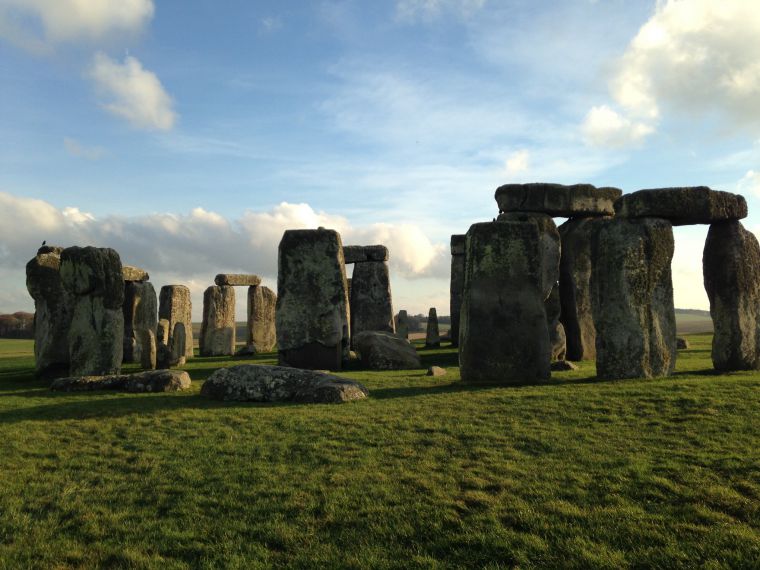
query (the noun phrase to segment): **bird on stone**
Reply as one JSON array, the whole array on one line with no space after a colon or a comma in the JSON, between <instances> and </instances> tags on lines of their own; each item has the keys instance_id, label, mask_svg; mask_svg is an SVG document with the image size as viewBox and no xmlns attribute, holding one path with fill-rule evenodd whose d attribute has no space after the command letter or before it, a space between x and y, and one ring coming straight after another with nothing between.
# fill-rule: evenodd
<instances>
[{"instance_id":1,"label":"bird on stone","mask_svg":"<svg viewBox=\"0 0 760 570\"><path fill-rule=\"evenodd\" d=\"M46 240L44 240L43 239L42 246L45 246L46 244Z\"/></svg>"}]
</instances>

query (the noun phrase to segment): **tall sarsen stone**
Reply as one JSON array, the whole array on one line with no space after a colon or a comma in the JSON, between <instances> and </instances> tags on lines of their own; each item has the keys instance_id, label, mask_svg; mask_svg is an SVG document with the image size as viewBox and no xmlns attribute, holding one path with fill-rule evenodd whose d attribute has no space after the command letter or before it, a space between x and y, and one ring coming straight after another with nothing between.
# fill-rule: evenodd
<instances>
[{"instance_id":1,"label":"tall sarsen stone","mask_svg":"<svg viewBox=\"0 0 760 570\"><path fill-rule=\"evenodd\" d=\"M174 340L177 323L182 323L183 327L182 333L185 359L193 356L192 302L189 288L183 285L167 285L162 287L159 296L159 319L167 320L168 337L162 340L162 335L158 335L158 344L167 347L175 347L179 344Z\"/></svg>"},{"instance_id":2,"label":"tall sarsen stone","mask_svg":"<svg viewBox=\"0 0 760 570\"><path fill-rule=\"evenodd\" d=\"M201 356L222 356L235 354L236 331L235 314L235 290L233 286L223 286L215 285L207 288L204 293L203 317L199 340L199 351Z\"/></svg>"}]
</instances>

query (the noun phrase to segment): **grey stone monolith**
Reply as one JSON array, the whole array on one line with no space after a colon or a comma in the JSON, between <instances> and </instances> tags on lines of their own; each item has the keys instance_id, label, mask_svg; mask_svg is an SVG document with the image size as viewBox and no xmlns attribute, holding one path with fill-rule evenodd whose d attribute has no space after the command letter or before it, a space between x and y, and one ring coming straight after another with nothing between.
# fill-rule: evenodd
<instances>
[{"instance_id":1,"label":"grey stone monolith","mask_svg":"<svg viewBox=\"0 0 760 570\"><path fill-rule=\"evenodd\" d=\"M235 354L236 334L235 311L235 290L233 286L223 286L215 285L207 288L204 293L203 310L203 317L199 340L199 352L201 356L229 356Z\"/></svg>"},{"instance_id":2,"label":"grey stone monolith","mask_svg":"<svg viewBox=\"0 0 760 570\"><path fill-rule=\"evenodd\" d=\"M408 339L409 333L409 329L408 314L406 310L400 310L397 317L396 326L396 335L404 339Z\"/></svg>"},{"instance_id":3,"label":"grey stone monolith","mask_svg":"<svg viewBox=\"0 0 760 570\"><path fill-rule=\"evenodd\" d=\"M269 288L265 286L253 286L248 288L247 339L247 346L250 353L262 353L274 350L277 340L275 318L277 295Z\"/></svg>"},{"instance_id":4,"label":"grey stone monolith","mask_svg":"<svg viewBox=\"0 0 760 570\"><path fill-rule=\"evenodd\" d=\"M563 325L560 321L561 306L560 301L559 284L555 284L549 296L545 302L550 345L551 347L551 361L565 360L566 356L566 337Z\"/></svg>"},{"instance_id":5,"label":"grey stone monolith","mask_svg":"<svg viewBox=\"0 0 760 570\"><path fill-rule=\"evenodd\" d=\"M441 343L439 329L439 325L436 308L430 308L427 321L425 348L439 348Z\"/></svg>"},{"instance_id":6,"label":"grey stone monolith","mask_svg":"<svg viewBox=\"0 0 760 570\"><path fill-rule=\"evenodd\" d=\"M712 224L708 232L703 255L704 284L710 301L710 310L714 327L712 346L712 357L714 368L719 371L748 370L760 369L760 246L754 234L744 228L739 221Z\"/></svg>"},{"instance_id":7,"label":"grey stone monolith","mask_svg":"<svg viewBox=\"0 0 760 570\"><path fill-rule=\"evenodd\" d=\"M73 309L73 299L63 286L60 274L60 255L64 248L47 246L40 249L35 257L26 264L26 282L27 288L35 303L34 332L35 373L39 377L46 379L67 376L69 371L69 349L67 340Z\"/></svg>"},{"instance_id":8,"label":"grey stone monolith","mask_svg":"<svg viewBox=\"0 0 760 570\"><path fill-rule=\"evenodd\" d=\"M276 327L279 361L281 365L302 368L340 370L344 359L348 357L350 332L347 288L343 248L340 236L336 231L321 228L316 230L286 230L279 245L278 262L278 295L276 307Z\"/></svg>"},{"instance_id":9,"label":"grey stone monolith","mask_svg":"<svg viewBox=\"0 0 760 570\"><path fill-rule=\"evenodd\" d=\"M125 290L120 257L116 251L108 248L84 247L75 246L64 249L61 254L60 274L63 285L73 300L71 324L68 332L69 370L71 376L99 376L119 373L123 359L124 323L123 307Z\"/></svg>"},{"instance_id":10,"label":"grey stone monolith","mask_svg":"<svg viewBox=\"0 0 760 570\"><path fill-rule=\"evenodd\" d=\"M546 291L544 250L538 224L531 222L500 221L496 222L473 224L467 235L465 289L461 311L459 357L462 382L470 384L494 384L513 385L539 382L549 378L551 355L545 301L551 290Z\"/></svg>"},{"instance_id":11,"label":"grey stone monolith","mask_svg":"<svg viewBox=\"0 0 760 570\"><path fill-rule=\"evenodd\" d=\"M528 183L526 184L507 184L500 187L495 191L495 198L498 204L500 212L535 212L562 217L609 215L614 213L613 205L616 199L620 197L622 193L621 189L606 187L598 188L589 184L564 185L551 183Z\"/></svg>"},{"instance_id":12,"label":"grey stone monolith","mask_svg":"<svg viewBox=\"0 0 760 570\"><path fill-rule=\"evenodd\" d=\"M123 306L124 322L123 363L143 362L142 352L146 342L143 332L148 331L154 335L158 324L158 307L157 296L153 286L150 282L130 281L125 279L124 288L124 302ZM147 361L150 362L150 356L146 356Z\"/></svg>"},{"instance_id":13,"label":"grey stone monolith","mask_svg":"<svg viewBox=\"0 0 760 570\"><path fill-rule=\"evenodd\" d=\"M748 215L747 203L743 196L723 191L719 191L703 186L697 187L685 187L650 189L641 190L621 196L614 204L616 216L630 218L661 218L669 220L673 225L710 224L717 222L742 219Z\"/></svg>"},{"instance_id":14,"label":"grey stone monolith","mask_svg":"<svg viewBox=\"0 0 760 570\"><path fill-rule=\"evenodd\" d=\"M368 261L355 264L352 278L350 302L351 314L351 337L365 331L378 331L395 333L395 325L393 317L392 297L390 283L388 264L384 261Z\"/></svg>"},{"instance_id":15,"label":"grey stone monolith","mask_svg":"<svg viewBox=\"0 0 760 570\"><path fill-rule=\"evenodd\" d=\"M459 330L460 314L464 285L465 263L465 235L452 235L450 240L451 260L450 289L450 317L451 321L450 336L452 346L457 348L459 340Z\"/></svg>"},{"instance_id":16,"label":"grey stone monolith","mask_svg":"<svg viewBox=\"0 0 760 570\"><path fill-rule=\"evenodd\" d=\"M191 294L189 288L183 285L167 285L162 287L159 296L159 319L167 319L168 338L162 343L168 347L174 346L173 336L177 323L182 323L185 336L185 357L190 359L193 355L192 310Z\"/></svg>"},{"instance_id":17,"label":"grey stone monolith","mask_svg":"<svg viewBox=\"0 0 760 570\"><path fill-rule=\"evenodd\" d=\"M596 261L593 267L591 281L592 305L596 335L596 360L598 377L608 379L666 377L673 372L676 359L676 334L671 267L674 245L672 226L668 220L654 218L630 219L614 218L602 222L594 237L593 254Z\"/></svg>"}]
</instances>

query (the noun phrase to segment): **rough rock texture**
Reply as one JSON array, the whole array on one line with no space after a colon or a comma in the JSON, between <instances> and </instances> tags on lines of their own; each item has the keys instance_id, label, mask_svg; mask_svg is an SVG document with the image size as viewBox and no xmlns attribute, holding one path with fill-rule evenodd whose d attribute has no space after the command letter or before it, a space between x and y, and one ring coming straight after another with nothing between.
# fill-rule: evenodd
<instances>
[{"instance_id":1,"label":"rough rock texture","mask_svg":"<svg viewBox=\"0 0 760 570\"><path fill-rule=\"evenodd\" d=\"M158 311L157 295L153 286L150 282L145 282L125 280L124 287L124 302L123 306L124 322L123 363L140 362L145 363L142 352L146 342L145 335L148 331L154 335L154 346L155 344L155 333L158 323L157 315ZM150 361L150 354L146 358Z\"/></svg>"},{"instance_id":2,"label":"rough rock texture","mask_svg":"<svg viewBox=\"0 0 760 570\"><path fill-rule=\"evenodd\" d=\"M203 312L203 317L199 340L199 352L201 356L219 356L235 354L236 335L235 310L235 289L231 286L210 286L204 291Z\"/></svg>"},{"instance_id":3,"label":"rough rock texture","mask_svg":"<svg viewBox=\"0 0 760 570\"><path fill-rule=\"evenodd\" d=\"M549 378L551 354L545 305L545 299L552 290L544 291L544 271L543 252L538 225L530 222L493 222L474 224L467 234L467 263L464 298L461 312L459 357L462 382L473 384L520 384L531 383Z\"/></svg>"},{"instance_id":4,"label":"rough rock texture","mask_svg":"<svg viewBox=\"0 0 760 570\"><path fill-rule=\"evenodd\" d=\"M70 326L73 309L73 299L63 287L60 274L60 254L62 248L41 248L35 257L26 264L26 286L35 303L34 336L35 371L39 377L50 378L67 375L69 367L68 333Z\"/></svg>"},{"instance_id":5,"label":"rough rock texture","mask_svg":"<svg viewBox=\"0 0 760 570\"><path fill-rule=\"evenodd\" d=\"M163 344L170 347L176 344L173 339L177 323L182 323L184 328L185 340L185 357L190 359L193 355L193 349L192 318L191 320L192 308L190 291L185 285L166 285L161 288L159 299L159 319L166 319L168 322L168 337Z\"/></svg>"},{"instance_id":6,"label":"rough rock texture","mask_svg":"<svg viewBox=\"0 0 760 570\"><path fill-rule=\"evenodd\" d=\"M149 280L149 276L148 272L143 269L134 266L124 265L122 267L122 274L125 282L133 281L134 282L143 282Z\"/></svg>"},{"instance_id":7,"label":"rough rock texture","mask_svg":"<svg viewBox=\"0 0 760 570\"><path fill-rule=\"evenodd\" d=\"M408 315L406 310L401 310L398 314L396 320L396 335L404 339L408 339L409 333Z\"/></svg>"},{"instance_id":8,"label":"rough rock texture","mask_svg":"<svg viewBox=\"0 0 760 570\"><path fill-rule=\"evenodd\" d=\"M436 366L432 366L427 369L426 375L429 376L436 377L445 376L447 373L446 369Z\"/></svg>"},{"instance_id":9,"label":"rough rock texture","mask_svg":"<svg viewBox=\"0 0 760 570\"><path fill-rule=\"evenodd\" d=\"M560 284L561 318L566 338L567 350L566 358L571 361L592 360L596 358L596 331L593 320L590 283L594 261L592 250L593 237L604 221L611 218L597 218L584 217L569 220L558 227L561 238Z\"/></svg>"},{"instance_id":10,"label":"rough rock texture","mask_svg":"<svg viewBox=\"0 0 760 570\"><path fill-rule=\"evenodd\" d=\"M609 215L614 214L613 205L614 201L621 196L622 190L615 188L597 188L589 184L565 185L546 183L530 183L526 184L509 184L499 187L496 191L495 196L500 212L538 212L561 217Z\"/></svg>"},{"instance_id":11,"label":"rough rock texture","mask_svg":"<svg viewBox=\"0 0 760 570\"><path fill-rule=\"evenodd\" d=\"M690 348L690 344L686 338L682 337L677 337L676 340L676 344L677 350L685 350Z\"/></svg>"},{"instance_id":12,"label":"rough rock texture","mask_svg":"<svg viewBox=\"0 0 760 570\"><path fill-rule=\"evenodd\" d=\"M430 308L427 321L426 332L426 339L425 346L428 348L435 348L440 347L441 341L439 331L439 325L437 316L437 312L435 308Z\"/></svg>"},{"instance_id":13,"label":"rough rock texture","mask_svg":"<svg viewBox=\"0 0 760 570\"><path fill-rule=\"evenodd\" d=\"M285 367L258 365L240 365L231 367L218 369L205 381L201 389L201 395L219 400L267 402L334 403L339 403L366 398L369 392L365 387L358 383L320 372Z\"/></svg>"},{"instance_id":14,"label":"rough rock texture","mask_svg":"<svg viewBox=\"0 0 760 570\"><path fill-rule=\"evenodd\" d=\"M265 286L253 286L248 288L247 323L247 348L251 350L250 354L269 352L275 349L277 339L276 335L275 318L277 295L269 288Z\"/></svg>"},{"instance_id":15,"label":"rough rock texture","mask_svg":"<svg viewBox=\"0 0 760 570\"><path fill-rule=\"evenodd\" d=\"M353 341L355 349L359 356L363 365L371 370L395 370L421 368L421 362L416 350L408 341L388 332L364 331L354 336Z\"/></svg>"},{"instance_id":16,"label":"rough rock texture","mask_svg":"<svg viewBox=\"0 0 760 570\"><path fill-rule=\"evenodd\" d=\"M0 338L29 339L34 339L34 314L21 311L15 313L0 315Z\"/></svg>"},{"instance_id":17,"label":"rough rock texture","mask_svg":"<svg viewBox=\"0 0 760 570\"><path fill-rule=\"evenodd\" d=\"M450 243L451 253L450 296L450 316L451 322L449 334L452 346L457 347L459 340L459 330L460 314L464 284L465 264L466 260L465 255L465 235L452 235Z\"/></svg>"},{"instance_id":18,"label":"rough rock texture","mask_svg":"<svg viewBox=\"0 0 760 570\"><path fill-rule=\"evenodd\" d=\"M629 218L641 218L645 217L662 218L669 220L673 225L708 224L721 221L743 219L749 214L744 196L722 191L713 190L708 187L694 187L668 188L642 190L624 195L616 201L614 207L617 216Z\"/></svg>"},{"instance_id":19,"label":"rough rock texture","mask_svg":"<svg viewBox=\"0 0 760 570\"><path fill-rule=\"evenodd\" d=\"M545 302L547 317L547 323L551 348L551 361L565 360L566 352L566 338L564 328L560 321L560 314L561 310L559 288L559 284L556 284Z\"/></svg>"},{"instance_id":20,"label":"rough rock texture","mask_svg":"<svg viewBox=\"0 0 760 570\"><path fill-rule=\"evenodd\" d=\"M351 330L352 338L363 331L385 331L395 333L395 327L388 264L384 261L358 262L354 267L352 281L350 301L351 317ZM352 339L352 347L355 345Z\"/></svg>"},{"instance_id":21,"label":"rough rock texture","mask_svg":"<svg viewBox=\"0 0 760 570\"><path fill-rule=\"evenodd\" d=\"M369 246L346 246L343 248L344 256L344 262L347 264L357 263L373 261L388 261L389 257L389 253L387 247L380 245L371 245Z\"/></svg>"},{"instance_id":22,"label":"rough rock texture","mask_svg":"<svg viewBox=\"0 0 760 570\"><path fill-rule=\"evenodd\" d=\"M191 386L191 379L188 373L184 371L152 370L134 374L122 375L88 376L81 376L61 378L54 381L51 386L50 390L70 392L76 391L113 390L129 392L172 392L186 390Z\"/></svg>"},{"instance_id":23,"label":"rough rock texture","mask_svg":"<svg viewBox=\"0 0 760 570\"><path fill-rule=\"evenodd\" d=\"M278 297L276 307L276 331L280 364L303 368L340 370L343 360L347 360L349 348L349 317L347 287L341 237L335 230L320 229L314 230L286 230L279 245L278 268Z\"/></svg>"},{"instance_id":24,"label":"rough rock texture","mask_svg":"<svg viewBox=\"0 0 760 570\"><path fill-rule=\"evenodd\" d=\"M740 221L711 224L706 240L703 257L704 284L710 301L710 310L714 326L712 358L715 369L720 371L760 369L760 247L754 234L744 228Z\"/></svg>"},{"instance_id":25,"label":"rough rock texture","mask_svg":"<svg viewBox=\"0 0 760 570\"><path fill-rule=\"evenodd\" d=\"M69 375L74 376L110 375L119 373L123 357L124 327L124 315L122 309L124 301L124 284L121 261L117 252L110 248L75 247L65 248L61 254L60 273L63 286L68 292L73 301L70 327L68 331Z\"/></svg>"},{"instance_id":26,"label":"rough rock texture","mask_svg":"<svg viewBox=\"0 0 760 570\"><path fill-rule=\"evenodd\" d=\"M648 218L634 220L615 218L602 223L593 243L594 264L591 282L593 315L596 330L597 376L607 379L668 376L673 372L676 358L676 336L671 267L674 245L672 226L667 220Z\"/></svg>"},{"instance_id":27,"label":"rough rock texture","mask_svg":"<svg viewBox=\"0 0 760 570\"><path fill-rule=\"evenodd\" d=\"M551 367L551 371L571 371L578 370L578 366L571 362L563 360L558 360L560 361L552 362Z\"/></svg>"},{"instance_id":28,"label":"rough rock texture","mask_svg":"<svg viewBox=\"0 0 760 570\"><path fill-rule=\"evenodd\" d=\"M154 330L139 330L137 336L138 341L140 345L140 363L143 368L147 370L152 370L157 368L157 362L158 346L156 340L156 334Z\"/></svg>"},{"instance_id":29,"label":"rough rock texture","mask_svg":"<svg viewBox=\"0 0 760 570\"><path fill-rule=\"evenodd\" d=\"M261 283L261 279L259 276L251 274L218 274L215 278L215 284L218 286L256 286Z\"/></svg>"}]
</instances>

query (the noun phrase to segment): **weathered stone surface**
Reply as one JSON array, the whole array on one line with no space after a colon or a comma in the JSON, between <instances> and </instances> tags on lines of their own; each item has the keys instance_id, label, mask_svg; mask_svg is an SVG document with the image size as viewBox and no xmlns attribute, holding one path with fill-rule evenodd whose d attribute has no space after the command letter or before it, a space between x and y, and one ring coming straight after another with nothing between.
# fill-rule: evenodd
<instances>
[{"instance_id":1,"label":"weathered stone surface","mask_svg":"<svg viewBox=\"0 0 760 570\"><path fill-rule=\"evenodd\" d=\"M450 316L451 322L449 334L452 346L457 347L459 340L459 330L460 314L464 285L465 263L466 265L465 250L465 235L452 235L450 243L451 251L450 296Z\"/></svg>"},{"instance_id":2,"label":"weathered stone surface","mask_svg":"<svg viewBox=\"0 0 760 570\"><path fill-rule=\"evenodd\" d=\"M257 286L261 284L261 279L259 276L251 274L218 274L215 278L215 284L218 286Z\"/></svg>"},{"instance_id":3,"label":"weathered stone surface","mask_svg":"<svg viewBox=\"0 0 760 570\"><path fill-rule=\"evenodd\" d=\"M615 211L617 216L629 218L642 218L647 217L668 219L673 225L706 224L722 221L743 219L749 214L744 196L727 192L714 190L704 186L694 187L668 188L640 190L620 197L615 203Z\"/></svg>"},{"instance_id":4,"label":"weathered stone surface","mask_svg":"<svg viewBox=\"0 0 760 570\"><path fill-rule=\"evenodd\" d=\"M247 346L253 354L273 351L277 342L275 320L277 296L271 289L265 286L257 286L248 288Z\"/></svg>"},{"instance_id":5,"label":"weathered stone surface","mask_svg":"<svg viewBox=\"0 0 760 570\"><path fill-rule=\"evenodd\" d=\"M426 339L425 346L428 348L436 348L440 347L441 342L439 330L439 325L437 316L437 312L435 308L430 308L427 321L426 332Z\"/></svg>"},{"instance_id":6,"label":"weathered stone surface","mask_svg":"<svg viewBox=\"0 0 760 570\"><path fill-rule=\"evenodd\" d=\"M191 379L186 371L151 370L139 373L123 375L83 376L68 377L58 379L53 382L50 389L54 391L72 392L77 391L112 390L130 392L172 392L186 390L191 386Z\"/></svg>"},{"instance_id":7,"label":"weathered stone surface","mask_svg":"<svg viewBox=\"0 0 760 570\"><path fill-rule=\"evenodd\" d=\"M204 291L203 317L199 340L199 352L201 356L211 356L234 355L236 339L235 306L235 289L231 286L210 286Z\"/></svg>"},{"instance_id":8,"label":"weathered stone surface","mask_svg":"<svg viewBox=\"0 0 760 570\"><path fill-rule=\"evenodd\" d=\"M148 272L143 269L134 266L122 265L122 271L123 277L125 282L143 282L149 280L149 276Z\"/></svg>"},{"instance_id":9,"label":"weathered stone surface","mask_svg":"<svg viewBox=\"0 0 760 570\"><path fill-rule=\"evenodd\" d=\"M27 289L35 302L34 337L35 370L38 377L49 378L68 375L69 363L68 332L70 327L73 310L73 299L63 286L60 274L60 254L62 248L45 247L26 265Z\"/></svg>"},{"instance_id":10,"label":"weathered stone surface","mask_svg":"<svg viewBox=\"0 0 760 570\"><path fill-rule=\"evenodd\" d=\"M712 358L715 369L720 371L760 369L760 246L754 234L746 230L739 221L711 224L706 240L703 257L704 284L710 301L710 310L714 327Z\"/></svg>"},{"instance_id":11,"label":"weathered stone surface","mask_svg":"<svg viewBox=\"0 0 760 570\"><path fill-rule=\"evenodd\" d=\"M545 303L547 316L547 323L549 335L549 340L551 348L551 361L565 360L566 352L566 338L564 328L560 321L560 314L561 310L559 288L559 284L556 284L553 288Z\"/></svg>"},{"instance_id":12,"label":"weathered stone surface","mask_svg":"<svg viewBox=\"0 0 760 570\"><path fill-rule=\"evenodd\" d=\"M347 287L341 237L335 230L320 229L314 230L286 230L279 246L278 271L278 297L276 307L276 331L280 364L303 368L340 370L343 360L348 358L349 344L349 317Z\"/></svg>"},{"instance_id":13,"label":"weathered stone surface","mask_svg":"<svg viewBox=\"0 0 760 570\"><path fill-rule=\"evenodd\" d=\"M143 368L147 370L152 370L157 368L157 355L158 351L156 339L156 335L154 330L139 330L137 333L137 338L140 345L140 363Z\"/></svg>"},{"instance_id":14,"label":"weathered stone surface","mask_svg":"<svg viewBox=\"0 0 760 570\"><path fill-rule=\"evenodd\" d=\"M397 316L396 325L396 335L404 339L408 339L409 333L408 315L406 310L400 310Z\"/></svg>"},{"instance_id":15,"label":"weathered stone surface","mask_svg":"<svg viewBox=\"0 0 760 570\"><path fill-rule=\"evenodd\" d=\"M121 261L117 252L111 248L75 247L65 248L61 254L60 274L63 285L73 300L71 323L68 333L69 361L69 374L73 376L110 375L119 373L123 358L124 320L122 309L124 301L124 284Z\"/></svg>"},{"instance_id":16,"label":"weathered stone surface","mask_svg":"<svg viewBox=\"0 0 760 570\"><path fill-rule=\"evenodd\" d=\"M365 331L353 336L354 347L364 366L373 370L395 370L421 368L421 362L416 350L408 341L388 332Z\"/></svg>"},{"instance_id":17,"label":"weathered stone surface","mask_svg":"<svg viewBox=\"0 0 760 570\"><path fill-rule=\"evenodd\" d=\"M560 217L610 215L614 213L613 202L622 195L622 190L615 188L597 188L589 184L566 185L547 183L529 183L527 184L509 184L499 187L496 191L495 196L500 212L538 212Z\"/></svg>"},{"instance_id":18,"label":"weathered stone surface","mask_svg":"<svg viewBox=\"0 0 760 570\"><path fill-rule=\"evenodd\" d=\"M445 376L447 373L446 369L436 366L430 366L427 371L426 376L430 376L435 377Z\"/></svg>"},{"instance_id":19,"label":"weathered stone surface","mask_svg":"<svg viewBox=\"0 0 760 570\"><path fill-rule=\"evenodd\" d=\"M609 379L668 376L673 372L676 358L676 336L671 267L674 245L672 226L667 220L648 218L633 220L615 218L603 222L595 236L592 255L596 258L591 281L593 315L596 330L597 376Z\"/></svg>"},{"instance_id":20,"label":"weathered stone surface","mask_svg":"<svg viewBox=\"0 0 760 570\"><path fill-rule=\"evenodd\" d=\"M459 358L462 381L471 384L524 384L546 380L550 375L551 352L544 299L551 291L544 293L544 263L541 258L543 253L538 225L530 222L492 222L475 224L469 230L467 240L465 290L461 313Z\"/></svg>"},{"instance_id":21,"label":"weathered stone surface","mask_svg":"<svg viewBox=\"0 0 760 570\"><path fill-rule=\"evenodd\" d=\"M193 355L192 310L191 296L189 288L183 285L167 285L162 287L159 296L159 319L166 319L168 323L168 337L163 344L169 347L175 346L174 337L177 323L182 323L185 336L185 357L190 359ZM161 335L159 335L159 344L161 344Z\"/></svg>"},{"instance_id":22,"label":"weathered stone surface","mask_svg":"<svg viewBox=\"0 0 760 570\"><path fill-rule=\"evenodd\" d=\"M368 246L343 246L344 258L344 262L347 264L357 263L373 261L388 261L389 257L389 253L387 247L380 245L372 245Z\"/></svg>"},{"instance_id":23,"label":"weathered stone surface","mask_svg":"<svg viewBox=\"0 0 760 570\"><path fill-rule=\"evenodd\" d=\"M677 350L685 350L690 348L690 344L686 338L682 337L677 337L676 340L676 346Z\"/></svg>"},{"instance_id":24,"label":"weathered stone surface","mask_svg":"<svg viewBox=\"0 0 760 570\"><path fill-rule=\"evenodd\" d=\"M361 384L321 372L284 367L259 365L239 365L231 367L218 369L206 380L201 389L201 395L214 399L233 401L321 403L339 403L366 398L369 392Z\"/></svg>"},{"instance_id":25,"label":"weathered stone surface","mask_svg":"<svg viewBox=\"0 0 760 570\"><path fill-rule=\"evenodd\" d=\"M350 302L351 316L351 331L352 337L364 331L386 331L394 334L395 330L388 264L383 261L372 261L355 264L353 272Z\"/></svg>"},{"instance_id":26,"label":"weathered stone surface","mask_svg":"<svg viewBox=\"0 0 760 570\"><path fill-rule=\"evenodd\" d=\"M563 360L552 362L551 367L551 371L573 371L578 370L578 366L571 362Z\"/></svg>"},{"instance_id":27,"label":"weathered stone surface","mask_svg":"<svg viewBox=\"0 0 760 570\"><path fill-rule=\"evenodd\" d=\"M561 239L560 284L561 318L566 338L567 352L566 358L572 361L591 360L596 358L596 331L593 320L590 283L594 261L592 250L593 237L604 221L611 218L589 217L570 219L559 227Z\"/></svg>"},{"instance_id":28,"label":"weathered stone surface","mask_svg":"<svg viewBox=\"0 0 760 570\"><path fill-rule=\"evenodd\" d=\"M157 296L153 285L149 282L144 282L125 280L124 287L124 303L123 307L124 323L123 362L127 363L136 362L144 362L142 353L146 340L144 336L146 332L150 332L154 337L155 346L155 333L158 323L158 307ZM150 355L146 355L147 363L151 360Z\"/></svg>"}]
</instances>

